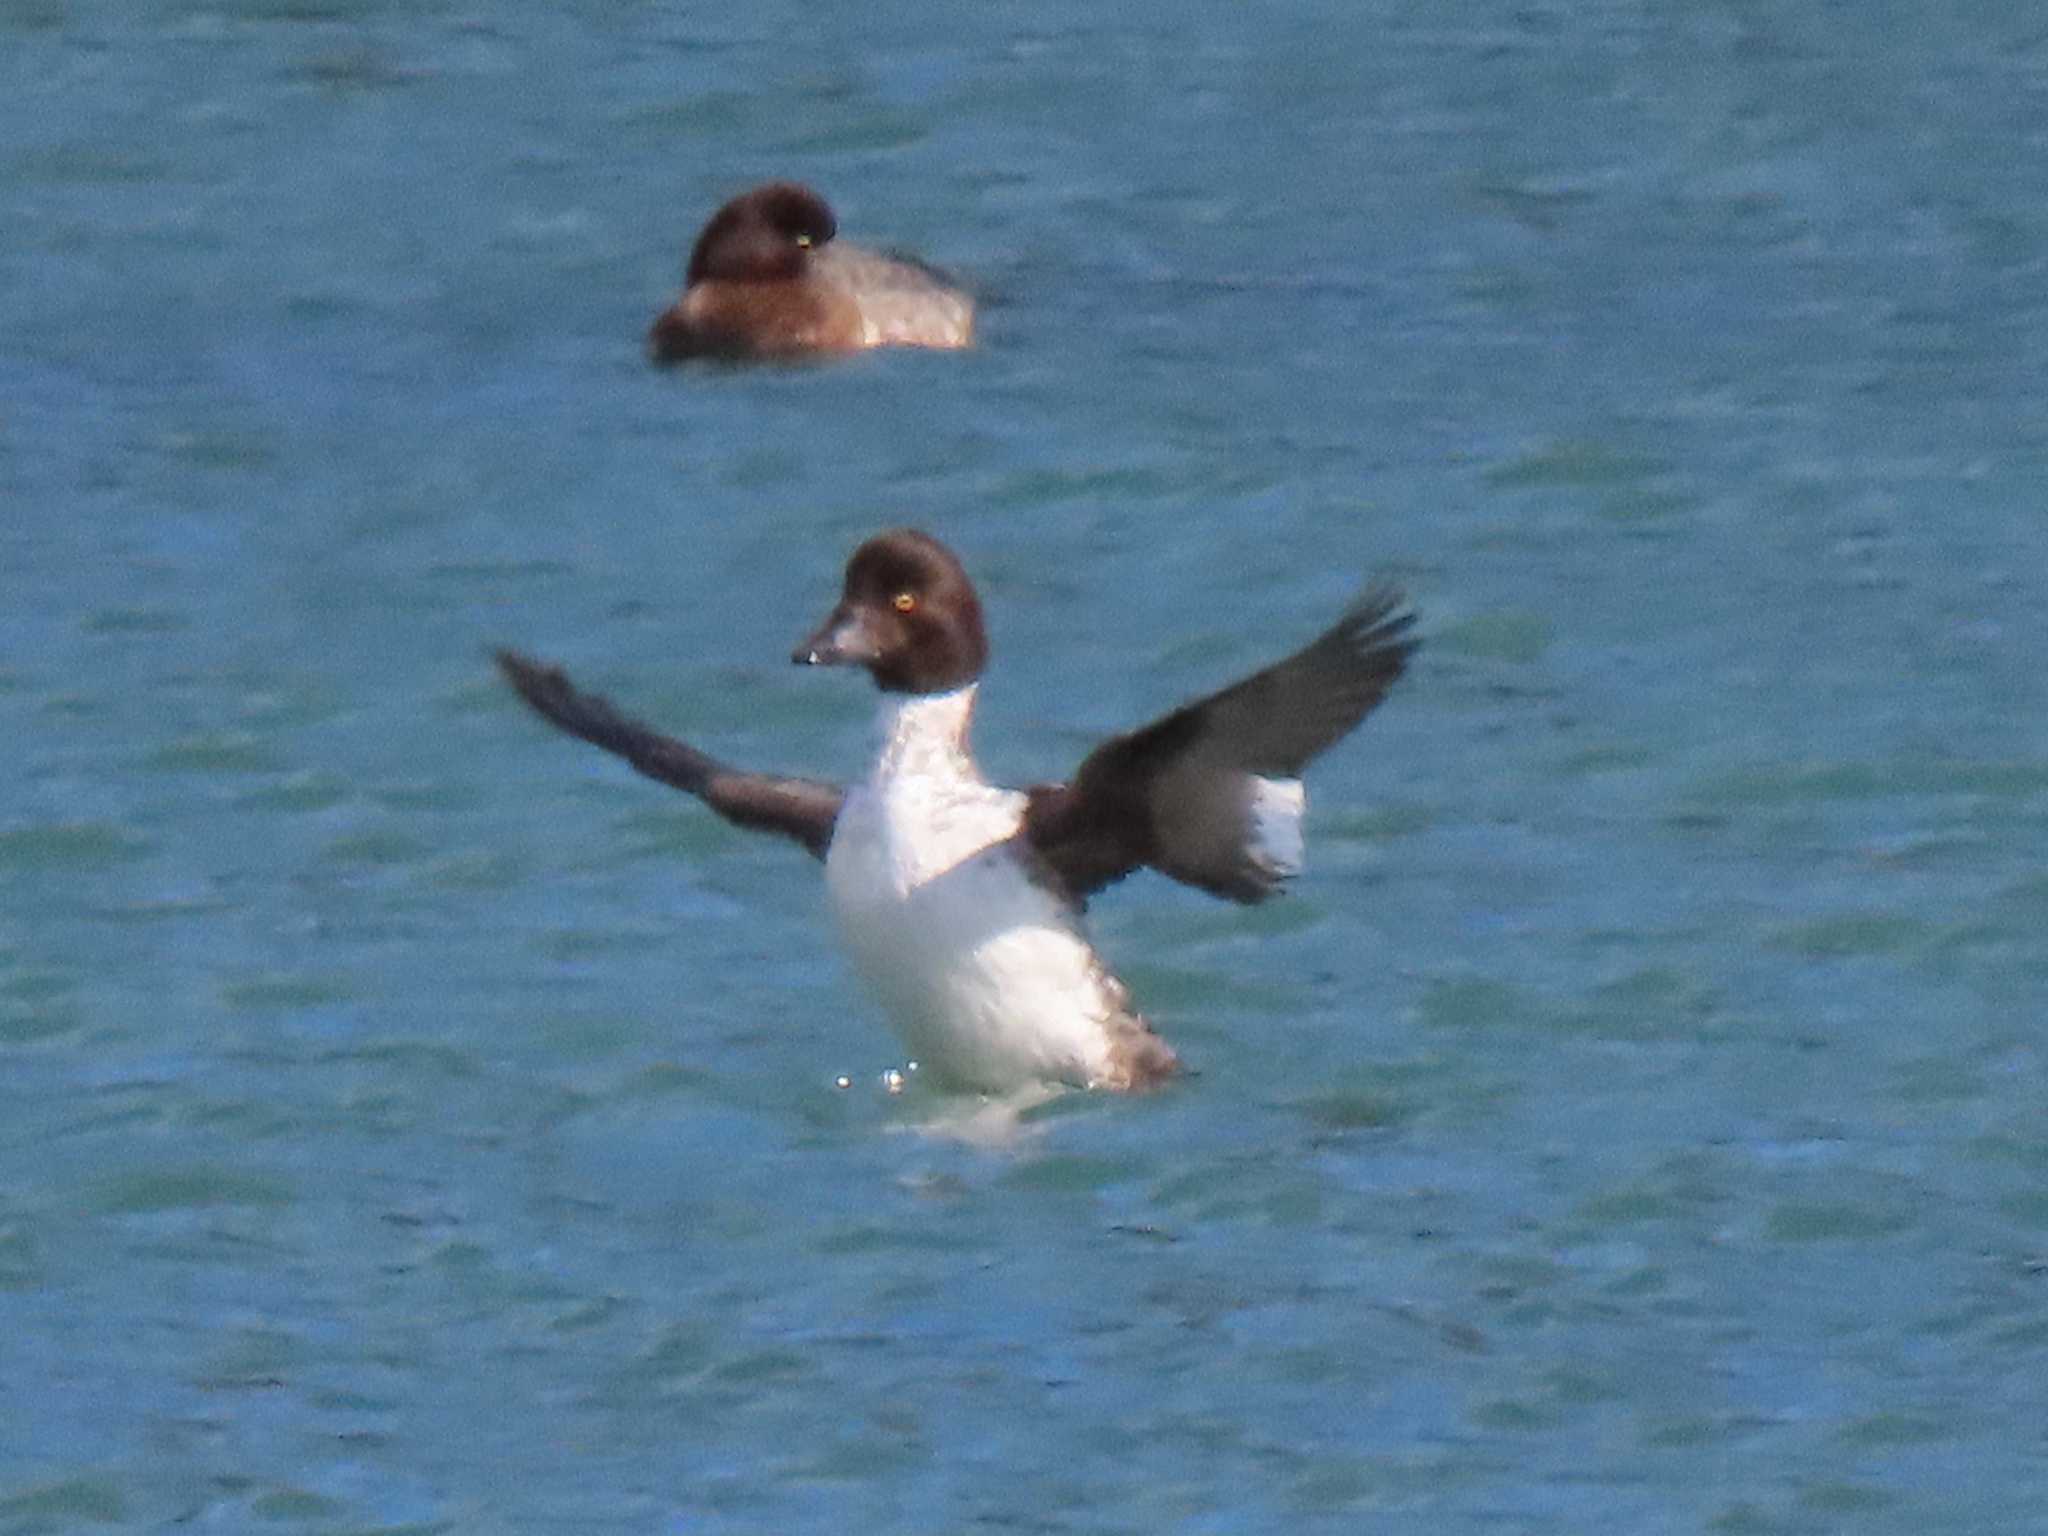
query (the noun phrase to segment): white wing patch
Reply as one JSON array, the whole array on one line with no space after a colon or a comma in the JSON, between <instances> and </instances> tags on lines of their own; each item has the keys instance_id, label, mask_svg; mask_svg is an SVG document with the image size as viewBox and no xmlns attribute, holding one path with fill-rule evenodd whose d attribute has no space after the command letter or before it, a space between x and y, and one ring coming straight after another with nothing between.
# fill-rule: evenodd
<instances>
[{"instance_id":1,"label":"white wing patch","mask_svg":"<svg viewBox=\"0 0 2048 1536\"><path fill-rule=\"evenodd\" d=\"M1249 858L1260 870L1278 881L1298 876L1304 866L1303 820L1306 806L1305 784L1298 778L1277 779L1254 775L1250 777L1247 809L1250 834Z\"/></svg>"}]
</instances>

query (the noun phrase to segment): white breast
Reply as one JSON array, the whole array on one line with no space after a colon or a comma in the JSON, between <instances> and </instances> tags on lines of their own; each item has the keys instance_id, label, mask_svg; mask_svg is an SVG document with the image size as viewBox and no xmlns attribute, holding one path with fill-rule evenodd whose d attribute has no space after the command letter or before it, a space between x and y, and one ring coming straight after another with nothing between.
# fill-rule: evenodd
<instances>
[{"instance_id":1,"label":"white breast","mask_svg":"<svg viewBox=\"0 0 2048 1536\"><path fill-rule=\"evenodd\" d=\"M1065 901L1033 880L1009 840L1020 826L1026 797L985 784L962 747L974 690L968 690L889 703L885 708L883 751L868 782L849 792L835 827L825 869L831 906L854 965L879 997L908 1052L927 1070L958 1086L996 1092L1048 1081L1089 1084L1114 1076L1112 1035L1136 1028L1119 985L1102 967Z\"/></svg>"}]
</instances>

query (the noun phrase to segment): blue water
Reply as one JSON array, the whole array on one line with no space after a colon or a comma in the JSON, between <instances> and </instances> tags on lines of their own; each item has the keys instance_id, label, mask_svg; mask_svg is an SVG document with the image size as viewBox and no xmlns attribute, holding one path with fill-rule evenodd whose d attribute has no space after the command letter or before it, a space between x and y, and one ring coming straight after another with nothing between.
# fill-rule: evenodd
<instances>
[{"instance_id":1,"label":"blue water","mask_svg":"<svg viewBox=\"0 0 2048 1536\"><path fill-rule=\"evenodd\" d=\"M0 789L0 1533L137 1529L512 1532L2022 1532L2048 1507L2048 513L2048 33L2025 7L1787 4L890 7L404 6L365 0L9 4L0 27ZM492 678L487 647L520 643L736 761L845 777L859 770L871 700L857 679L787 666L860 536L904 521L957 544L985 589L998 658L979 721L984 763L1010 782L1065 773L1088 746L1313 634L1374 571L1401 579L1423 612L1427 648L1386 708L1312 774L1311 870L1288 900L1247 912L1141 879L1094 904L1101 945L1199 1075L1152 1099L1066 1098L1003 1146L920 1130L944 1107L881 1089L893 1041L830 945L815 868L540 728ZM985 294L982 348L785 371L652 373L638 347L708 209L768 174L820 185L852 238L919 251Z\"/></svg>"}]
</instances>

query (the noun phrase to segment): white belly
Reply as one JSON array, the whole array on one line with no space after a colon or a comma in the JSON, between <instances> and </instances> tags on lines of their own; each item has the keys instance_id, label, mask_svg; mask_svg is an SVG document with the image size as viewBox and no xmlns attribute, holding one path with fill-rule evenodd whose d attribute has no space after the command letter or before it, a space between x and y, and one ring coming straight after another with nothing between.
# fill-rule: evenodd
<instances>
[{"instance_id":1,"label":"white belly","mask_svg":"<svg viewBox=\"0 0 2048 1536\"><path fill-rule=\"evenodd\" d=\"M1119 984L1107 975L1065 902L1028 879L1020 862L1000 840L1018 827L1024 796L978 785L970 795L951 785L941 805L864 785L849 793L834 832L825 869L831 906L854 965L882 1002L906 1049L922 1068L957 1086L998 1093L1040 1082L1097 1083L1112 1075L1112 1029L1128 1018Z\"/></svg>"}]
</instances>

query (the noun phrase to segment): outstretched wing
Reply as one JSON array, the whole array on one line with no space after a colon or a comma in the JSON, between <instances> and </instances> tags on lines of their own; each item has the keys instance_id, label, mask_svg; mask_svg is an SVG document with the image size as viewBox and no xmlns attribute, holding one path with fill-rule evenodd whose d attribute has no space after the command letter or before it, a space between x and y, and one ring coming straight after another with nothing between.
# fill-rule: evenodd
<instances>
[{"instance_id":1,"label":"outstretched wing","mask_svg":"<svg viewBox=\"0 0 2048 1536\"><path fill-rule=\"evenodd\" d=\"M742 772L620 713L605 698L576 689L563 671L511 650L499 650L495 659L508 681L535 711L560 729L626 759L638 772L701 798L720 815L740 826L779 833L793 838L820 859L824 858L844 795L838 786L818 781Z\"/></svg>"},{"instance_id":2,"label":"outstretched wing","mask_svg":"<svg viewBox=\"0 0 2048 1536\"><path fill-rule=\"evenodd\" d=\"M1410 633L1415 620L1397 589L1382 585L1368 589L1337 623L1301 650L1254 675L1137 730L1106 741L1084 760L1071 783L1033 788L1026 814L1025 838L1078 900L1144 866L1228 899L1256 903L1300 869L1303 792L1299 777L1308 762L1358 725L1396 682L1419 643Z\"/></svg>"}]
</instances>

